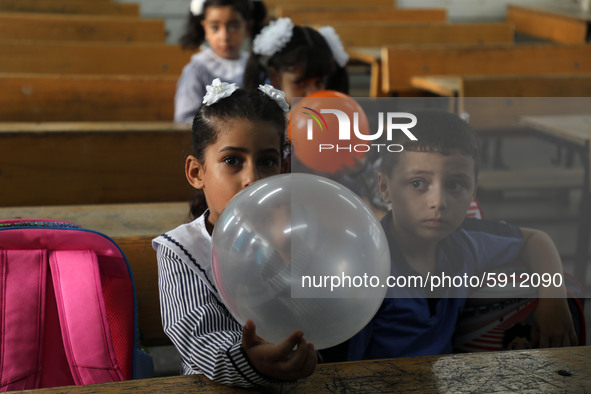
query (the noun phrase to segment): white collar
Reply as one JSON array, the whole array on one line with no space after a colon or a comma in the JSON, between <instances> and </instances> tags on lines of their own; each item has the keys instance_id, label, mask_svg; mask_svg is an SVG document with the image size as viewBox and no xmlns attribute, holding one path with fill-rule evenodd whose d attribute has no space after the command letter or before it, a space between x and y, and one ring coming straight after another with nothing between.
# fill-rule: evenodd
<instances>
[{"instance_id":1,"label":"white collar","mask_svg":"<svg viewBox=\"0 0 591 394\"><path fill-rule=\"evenodd\" d=\"M166 246L179 256L184 263L199 276L212 292L217 295L217 290L215 286L212 263L212 239L206 228L205 223L206 214L204 214L191 222L180 226L156 238L152 241L152 245L155 250L161 245Z\"/></svg>"}]
</instances>

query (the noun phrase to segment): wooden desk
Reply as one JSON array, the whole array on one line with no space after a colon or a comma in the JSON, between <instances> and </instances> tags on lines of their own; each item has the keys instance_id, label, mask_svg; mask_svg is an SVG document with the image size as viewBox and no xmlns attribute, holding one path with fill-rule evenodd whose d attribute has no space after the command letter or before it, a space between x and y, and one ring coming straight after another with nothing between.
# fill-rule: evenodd
<instances>
[{"instance_id":1,"label":"wooden desk","mask_svg":"<svg viewBox=\"0 0 591 394\"><path fill-rule=\"evenodd\" d=\"M591 172L590 153L591 123L591 109L588 109L587 114L583 115L539 116L525 116L521 118L521 123L544 136L572 147L580 154L585 171L581 201L581 205L576 246L575 276L581 280L587 289L589 284L585 283L589 256L589 244L591 233L591 183L590 176Z\"/></svg>"},{"instance_id":2,"label":"wooden desk","mask_svg":"<svg viewBox=\"0 0 591 394\"><path fill-rule=\"evenodd\" d=\"M447 10L444 8L404 8L382 7L370 7L365 5L351 6L346 7L340 6L315 6L305 7L293 4L275 7L275 17L287 17L291 18L294 24L301 25L330 24L337 22L377 21L386 22L447 22Z\"/></svg>"},{"instance_id":3,"label":"wooden desk","mask_svg":"<svg viewBox=\"0 0 591 394\"><path fill-rule=\"evenodd\" d=\"M483 75L415 76L411 78L411 85L415 88L427 91L441 96L452 97L591 97L591 73L574 74L570 73L550 73L538 75L517 74L513 75Z\"/></svg>"},{"instance_id":4,"label":"wooden desk","mask_svg":"<svg viewBox=\"0 0 591 394\"><path fill-rule=\"evenodd\" d=\"M194 193L184 175L184 162L191 149L191 138L190 125L167 122L44 122L40 123L18 122L0 122L0 206L23 206L187 201Z\"/></svg>"},{"instance_id":5,"label":"wooden desk","mask_svg":"<svg viewBox=\"0 0 591 394\"><path fill-rule=\"evenodd\" d=\"M0 12L0 40L35 40L58 41L94 41L103 42L107 41L120 42L157 42L164 43L166 35L163 19L153 19L107 15L79 15L57 14L27 13ZM86 2L77 2L81 4L86 4ZM127 4L115 4L111 5L127 5Z\"/></svg>"},{"instance_id":6,"label":"wooden desk","mask_svg":"<svg viewBox=\"0 0 591 394\"><path fill-rule=\"evenodd\" d=\"M358 0L320 0L322 1L314 0L298 0L297 5L303 8L323 6L328 7L332 6L345 7L354 7L360 4ZM362 5L369 7L396 7L396 0L365 0ZM286 0L267 0L265 3L269 9L279 6L283 6L290 2ZM297 4L292 1L293 6Z\"/></svg>"},{"instance_id":7,"label":"wooden desk","mask_svg":"<svg viewBox=\"0 0 591 394\"><path fill-rule=\"evenodd\" d=\"M533 127L537 130L559 138L582 147L588 148L591 134L591 115L585 115L575 116L571 115L569 116L526 116L521 119L524 124Z\"/></svg>"},{"instance_id":8,"label":"wooden desk","mask_svg":"<svg viewBox=\"0 0 591 394\"><path fill-rule=\"evenodd\" d=\"M589 392L591 388L591 347L574 347L537 350L474 353L342 363L320 364L313 375L297 384L263 390L265 392L313 393L333 392L346 393L419 392L423 393L440 392ZM242 392L246 390L219 385L200 375L157 378L84 386L63 387L38 390L34 392L91 393L135 392L148 393L175 392L226 393Z\"/></svg>"},{"instance_id":9,"label":"wooden desk","mask_svg":"<svg viewBox=\"0 0 591 394\"><path fill-rule=\"evenodd\" d=\"M126 75L96 74L90 75L35 73L0 73L0 118L3 122L60 122L121 121L132 122L171 121L174 116L174 99L179 75Z\"/></svg>"},{"instance_id":10,"label":"wooden desk","mask_svg":"<svg viewBox=\"0 0 591 394\"><path fill-rule=\"evenodd\" d=\"M377 47L350 47L346 49L350 57L350 63L353 64L356 62L366 64L370 66L370 86L369 97L378 97L385 96L381 90L381 62L380 58L381 54L381 48Z\"/></svg>"},{"instance_id":11,"label":"wooden desk","mask_svg":"<svg viewBox=\"0 0 591 394\"><path fill-rule=\"evenodd\" d=\"M400 44L475 44L509 43L513 42L514 30L513 25L505 22L499 23L442 23L434 22L424 23L367 21L365 22L335 22L331 24L339 35L352 60L368 64L371 69L370 97L388 96L388 92L382 92L381 61L381 48L384 46Z\"/></svg>"},{"instance_id":12,"label":"wooden desk","mask_svg":"<svg viewBox=\"0 0 591 394\"><path fill-rule=\"evenodd\" d=\"M0 72L13 73L81 74L173 75L177 77L195 52L184 50L177 45L163 43L129 42L119 43L109 42L4 40L0 40Z\"/></svg>"},{"instance_id":13,"label":"wooden desk","mask_svg":"<svg viewBox=\"0 0 591 394\"><path fill-rule=\"evenodd\" d=\"M591 73L574 74L570 73L551 73L538 75L515 74L507 75L429 75L415 76L411 78L411 83L414 88L429 92L433 94L450 98L450 111L457 113L467 112L470 116L470 122L476 128L485 128L515 126L517 118L526 115L566 115L586 113L591 103L588 99L571 99L574 98L591 97ZM542 101L536 98L559 98L566 98ZM490 98L485 105L481 104L484 99L480 98ZM498 116L501 111L504 116ZM497 100L493 98L507 98Z\"/></svg>"},{"instance_id":14,"label":"wooden desk","mask_svg":"<svg viewBox=\"0 0 591 394\"><path fill-rule=\"evenodd\" d=\"M335 22L330 24L339 36L345 47L377 47L402 44L483 44L514 43L514 25L506 22L453 23L427 22L354 21L350 22ZM324 25L320 23L318 27Z\"/></svg>"},{"instance_id":15,"label":"wooden desk","mask_svg":"<svg viewBox=\"0 0 591 394\"><path fill-rule=\"evenodd\" d=\"M415 88L427 91L437 95L449 97L457 97L461 91L462 77L458 76L415 76L411 78L411 85Z\"/></svg>"},{"instance_id":16,"label":"wooden desk","mask_svg":"<svg viewBox=\"0 0 591 394\"><path fill-rule=\"evenodd\" d=\"M518 75L577 74L591 73L591 44L545 44L513 44L461 45L457 44L441 45L400 45L384 47L381 54L382 76L382 91L392 93L406 93L417 89L410 84L413 76L453 76L484 75L497 76Z\"/></svg>"},{"instance_id":17,"label":"wooden desk","mask_svg":"<svg viewBox=\"0 0 591 394\"><path fill-rule=\"evenodd\" d=\"M140 4L126 4L113 2L109 0L77 1L79 0L2 0L0 3L0 12L7 12L32 13L59 14L83 14L88 15L135 16L139 16Z\"/></svg>"},{"instance_id":18,"label":"wooden desk","mask_svg":"<svg viewBox=\"0 0 591 394\"><path fill-rule=\"evenodd\" d=\"M561 4L557 2L556 4L546 4L538 6L513 5L509 4L507 10L507 20L515 24L516 31L537 37L544 38L559 42L568 43L582 43L591 41L591 11L583 11L580 5L575 3L565 4Z\"/></svg>"}]
</instances>

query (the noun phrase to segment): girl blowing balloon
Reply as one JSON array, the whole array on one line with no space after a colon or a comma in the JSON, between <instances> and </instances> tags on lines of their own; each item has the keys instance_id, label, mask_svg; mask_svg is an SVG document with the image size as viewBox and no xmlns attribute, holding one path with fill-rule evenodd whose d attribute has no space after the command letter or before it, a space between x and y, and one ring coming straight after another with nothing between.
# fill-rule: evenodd
<instances>
[{"instance_id":1,"label":"girl blowing balloon","mask_svg":"<svg viewBox=\"0 0 591 394\"><path fill-rule=\"evenodd\" d=\"M242 50L243 43L248 37L250 33L255 34L259 31L266 16L266 10L264 4L260 1L238 0L192 0L190 7L190 12L185 34L180 38L180 44L183 49L198 49L206 40L209 46L203 46L197 54L193 55L190 62L185 66L177 84L174 122L191 123L197 111L206 92L205 88L214 78L218 77L223 81L241 85L244 71L248 56L248 52Z\"/></svg>"},{"instance_id":2,"label":"girl blowing balloon","mask_svg":"<svg viewBox=\"0 0 591 394\"><path fill-rule=\"evenodd\" d=\"M211 258L211 234L221 211L235 194L257 180L280 173L287 146L285 141L286 113L289 109L283 93L268 85L259 87L256 91L248 92L216 79L207 89L203 104L193 123L193 154L187 158L185 168L187 179L194 188L201 192L198 203L193 206L196 219L192 222L178 227L155 239L153 245L157 252L161 309L164 330L181 354L181 373L186 374L204 374L209 378L224 384L248 387L282 381L293 381L312 375L317 362L315 347L304 339L302 330L295 331L279 344L269 344L257 336L254 323L249 319L243 327L233 318L222 302L213 278Z\"/></svg>"}]
</instances>

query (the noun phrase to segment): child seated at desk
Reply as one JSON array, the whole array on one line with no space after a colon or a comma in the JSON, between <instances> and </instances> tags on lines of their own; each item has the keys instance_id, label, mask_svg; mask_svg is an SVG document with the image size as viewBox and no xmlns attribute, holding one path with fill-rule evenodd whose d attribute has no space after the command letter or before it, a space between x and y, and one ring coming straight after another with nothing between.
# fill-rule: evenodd
<instances>
[{"instance_id":1,"label":"child seated at desk","mask_svg":"<svg viewBox=\"0 0 591 394\"><path fill-rule=\"evenodd\" d=\"M257 335L254 323L250 319L242 326L230 313L223 303L214 279L212 261L212 233L222 210L235 194L260 179L279 174L283 167L284 157L288 150L285 139L286 113L289 109L282 92L266 85L252 92L237 88L236 84L229 84L216 79L206 89L207 93L193 123L193 154L186 159L185 172L188 181L199 193L192 203L196 219L190 223L182 225L153 240L153 246L157 251L160 297L163 328L181 355L181 374L202 374L219 383L246 387L296 381L312 374L317 364L317 356L313 344L307 342L301 330L296 330L279 344L269 344Z\"/></svg>"},{"instance_id":2,"label":"child seated at desk","mask_svg":"<svg viewBox=\"0 0 591 394\"><path fill-rule=\"evenodd\" d=\"M530 271L541 273L562 273L562 263L552 240L543 232L490 221L465 218L468 207L476 193L478 174L479 144L476 135L465 122L455 115L443 112L426 111L417 113L417 125L410 130L417 140L411 140L401 133L391 143L404 145L402 153L383 153L378 176L379 190L385 202L391 204L391 209L381 221L389 241L393 276L421 275L424 279L429 275L477 275L520 258ZM430 298L422 288L411 288L401 298L399 292L394 299L394 288L390 289L378 312L369 324L349 341L348 360L354 360L428 355L452 353L452 338L456 324L470 291L468 287L453 289L456 293L444 292ZM562 287L539 287L539 304L534 314L531 335L532 344L542 347L575 346L577 340L566 299L566 289Z\"/></svg>"}]
</instances>

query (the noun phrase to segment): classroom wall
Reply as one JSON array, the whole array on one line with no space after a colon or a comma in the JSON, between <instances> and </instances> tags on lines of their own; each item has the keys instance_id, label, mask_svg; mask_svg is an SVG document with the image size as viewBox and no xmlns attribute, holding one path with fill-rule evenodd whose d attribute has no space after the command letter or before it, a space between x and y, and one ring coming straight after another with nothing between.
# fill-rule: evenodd
<instances>
[{"instance_id":1,"label":"classroom wall","mask_svg":"<svg viewBox=\"0 0 591 394\"><path fill-rule=\"evenodd\" d=\"M469 21L502 20L506 17L506 3L533 5L538 4L581 4L584 0L396 0L396 4L400 8L447 8L450 21ZM121 3L135 3L140 4L140 12L143 17L150 18L160 18L165 20L165 27L168 33L167 38L168 43L176 43L182 32L187 18L190 0L115 0ZM285 0L287 4L297 2L297 0Z\"/></svg>"},{"instance_id":2,"label":"classroom wall","mask_svg":"<svg viewBox=\"0 0 591 394\"><path fill-rule=\"evenodd\" d=\"M140 16L147 18L155 18L164 19L165 23L165 28L167 32L167 42L172 43L177 43L179 38L183 31L188 16L190 0L115 0L115 2L124 3L134 3L140 5Z\"/></svg>"}]
</instances>

